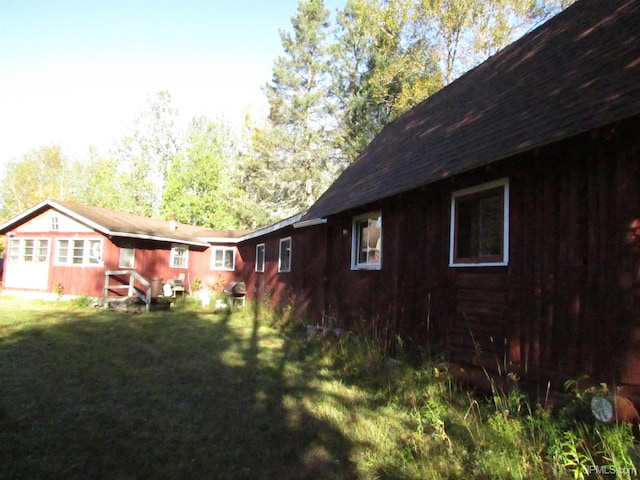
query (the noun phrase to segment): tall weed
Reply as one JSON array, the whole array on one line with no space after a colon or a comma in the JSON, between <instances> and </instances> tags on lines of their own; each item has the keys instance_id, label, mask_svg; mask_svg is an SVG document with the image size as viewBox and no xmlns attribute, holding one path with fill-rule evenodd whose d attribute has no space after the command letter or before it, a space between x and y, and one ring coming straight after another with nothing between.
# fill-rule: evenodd
<instances>
[{"instance_id":1,"label":"tall weed","mask_svg":"<svg viewBox=\"0 0 640 480\"><path fill-rule=\"evenodd\" d=\"M615 471L618 478L634 478L633 431L629 424L611 425L598 422L591 412L589 403L593 396L609 394L605 385L590 389L578 388L579 381L567 383L568 394L563 408L556 411L532 402L519 387L516 376L507 377L508 388L503 389L493 382L492 375L485 371L490 387L490 392L474 391L463 385L449 372L446 361L425 359L418 365L411 365L405 361L409 356L398 339L391 337L385 329L372 329L367 332L316 336L310 341L316 344L339 377L346 385L366 390L375 401L373 408L392 408L400 418L406 417L406 433L401 436L395 449L380 456L368 456L366 465L378 473L376 478L407 478L558 479L613 478L605 473ZM333 323L323 331L333 331Z\"/></svg>"}]
</instances>

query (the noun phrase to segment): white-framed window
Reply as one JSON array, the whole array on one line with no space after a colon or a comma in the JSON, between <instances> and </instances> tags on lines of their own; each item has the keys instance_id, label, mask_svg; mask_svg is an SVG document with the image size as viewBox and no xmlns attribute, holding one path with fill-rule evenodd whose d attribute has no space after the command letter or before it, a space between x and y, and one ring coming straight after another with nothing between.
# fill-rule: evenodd
<instances>
[{"instance_id":1,"label":"white-framed window","mask_svg":"<svg viewBox=\"0 0 640 480\"><path fill-rule=\"evenodd\" d=\"M265 243L260 244L256 245L256 250L255 271L258 272L264 272L265 264Z\"/></svg>"},{"instance_id":2,"label":"white-framed window","mask_svg":"<svg viewBox=\"0 0 640 480\"><path fill-rule=\"evenodd\" d=\"M49 248L49 239L19 238L20 239L13 238L9 240L9 244L7 250L7 259L8 263L16 264L21 263L35 263L42 264L48 262Z\"/></svg>"},{"instance_id":3,"label":"white-framed window","mask_svg":"<svg viewBox=\"0 0 640 480\"><path fill-rule=\"evenodd\" d=\"M51 220L50 227L50 231L59 231L59 219L58 215L57 215L53 214L55 215L51 215L50 220Z\"/></svg>"},{"instance_id":4,"label":"white-framed window","mask_svg":"<svg viewBox=\"0 0 640 480\"><path fill-rule=\"evenodd\" d=\"M291 272L292 250L292 244L291 237L286 237L279 240L279 255L278 272Z\"/></svg>"},{"instance_id":5,"label":"white-framed window","mask_svg":"<svg viewBox=\"0 0 640 480\"><path fill-rule=\"evenodd\" d=\"M188 255L189 251L188 246L179 244L173 244L171 249L170 260L170 267L175 268L188 268Z\"/></svg>"},{"instance_id":6,"label":"white-framed window","mask_svg":"<svg viewBox=\"0 0 640 480\"><path fill-rule=\"evenodd\" d=\"M101 239L75 239L57 239L56 243L55 264L60 265L83 266L102 266L102 255L103 243Z\"/></svg>"},{"instance_id":7,"label":"white-framed window","mask_svg":"<svg viewBox=\"0 0 640 480\"><path fill-rule=\"evenodd\" d=\"M352 269L362 269L377 270L381 269L382 259L382 218L380 210L355 217L353 221L352 232Z\"/></svg>"},{"instance_id":8,"label":"white-framed window","mask_svg":"<svg viewBox=\"0 0 640 480\"><path fill-rule=\"evenodd\" d=\"M21 244L21 239L10 239L8 244L7 253L7 262L15 264L15 263L19 263L20 258Z\"/></svg>"},{"instance_id":9,"label":"white-framed window","mask_svg":"<svg viewBox=\"0 0 640 480\"><path fill-rule=\"evenodd\" d=\"M212 247L211 258L211 269L216 270L224 270L231 271L235 270L235 247L228 247L216 246Z\"/></svg>"},{"instance_id":10,"label":"white-framed window","mask_svg":"<svg viewBox=\"0 0 640 480\"><path fill-rule=\"evenodd\" d=\"M119 268L134 268L135 264L135 248L127 247L121 247L119 253Z\"/></svg>"},{"instance_id":11,"label":"white-framed window","mask_svg":"<svg viewBox=\"0 0 640 480\"><path fill-rule=\"evenodd\" d=\"M509 182L508 177L451 193L450 251L449 265L453 267L458 266L508 266L509 242Z\"/></svg>"}]
</instances>

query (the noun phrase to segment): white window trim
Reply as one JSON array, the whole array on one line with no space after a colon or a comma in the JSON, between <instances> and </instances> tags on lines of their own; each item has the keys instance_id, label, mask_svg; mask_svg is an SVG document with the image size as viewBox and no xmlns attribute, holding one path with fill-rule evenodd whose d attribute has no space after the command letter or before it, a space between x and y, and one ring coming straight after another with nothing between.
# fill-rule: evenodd
<instances>
[{"instance_id":1,"label":"white window trim","mask_svg":"<svg viewBox=\"0 0 640 480\"><path fill-rule=\"evenodd\" d=\"M22 245L22 239L18 238L8 238L7 241L5 255L7 259L7 264L19 264L22 257L21 253L23 248ZM17 245L17 248L13 247Z\"/></svg>"},{"instance_id":2,"label":"white window trim","mask_svg":"<svg viewBox=\"0 0 640 480\"><path fill-rule=\"evenodd\" d=\"M379 211L371 211L353 218L352 225L352 237L351 260L351 270L381 270L383 258L383 231L382 212L378 210ZM359 236L359 224L362 220L377 217L380 219L380 236L379 241L380 245L379 252L379 262L374 263L366 262L359 262L360 248L358 234Z\"/></svg>"},{"instance_id":3,"label":"white window trim","mask_svg":"<svg viewBox=\"0 0 640 480\"><path fill-rule=\"evenodd\" d=\"M255 271L261 273L263 273L265 269L266 257L266 248L265 243L261 243L256 245L256 250ZM262 260L262 264L259 269L258 260L258 252L261 247L263 252Z\"/></svg>"},{"instance_id":4,"label":"white window trim","mask_svg":"<svg viewBox=\"0 0 640 480\"><path fill-rule=\"evenodd\" d=\"M451 196L450 231L450 240L449 267L479 267L502 266L507 266L509 262L509 178L503 178L489 182L453 192ZM495 262L455 263L455 251L456 200L460 197L496 188L503 187L503 244L502 261Z\"/></svg>"},{"instance_id":5,"label":"white window trim","mask_svg":"<svg viewBox=\"0 0 640 480\"><path fill-rule=\"evenodd\" d=\"M136 249L133 247L120 247L119 250L119 256L118 260L119 268L124 268L126 269L135 268L135 259ZM122 251L124 250L131 250L132 252L132 263L129 267L129 265L123 265L121 261L122 259Z\"/></svg>"},{"instance_id":6,"label":"white window trim","mask_svg":"<svg viewBox=\"0 0 640 480\"><path fill-rule=\"evenodd\" d=\"M211 270L226 271L235 271L235 263L236 251L235 247L221 246L213 246L211 252L211 262L210 266ZM216 252L219 251L223 252L223 264L224 262L224 253L228 251L232 251L232 264L231 268L228 268L223 265L220 266L216 265Z\"/></svg>"},{"instance_id":7,"label":"white window trim","mask_svg":"<svg viewBox=\"0 0 640 480\"><path fill-rule=\"evenodd\" d=\"M19 238L8 238L5 255L7 259L7 264L45 264L49 262L50 238L36 237L21 237ZM34 242L33 249L33 261L24 261L25 249L25 242L30 240ZM38 243L42 242L46 242L46 254L43 261L38 261L39 256L38 253ZM17 255L17 259L13 261L12 257L16 252L12 252L11 245L17 243L18 244Z\"/></svg>"},{"instance_id":8,"label":"white window trim","mask_svg":"<svg viewBox=\"0 0 640 480\"><path fill-rule=\"evenodd\" d=\"M279 242L279 249L278 272L286 273L291 271L292 261L292 243L291 236L287 237L281 238ZM282 244L288 241L289 243L289 264L287 269L282 267Z\"/></svg>"},{"instance_id":9,"label":"white window trim","mask_svg":"<svg viewBox=\"0 0 640 480\"><path fill-rule=\"evenodd\" d=\"M104 265L103 259L104 247L104 243L103 239L94 237L79 238L77 237L65 237L56 239L54 257L54 265L60 266L77 267L103 267ZM83 254L82 263L72 263L73 255L73 247L71 243L75 241L83 241ZM100 257L97 262L93 263L90 262L91 257L91 249L86 247L89 242L95 242L99 242ZM69 242L69 252L66 259L67 261L63 262L59 261L59 257L58 253L61 241L65 241Z\"/></svg>"},{"instance_id":10,"label":"white window trim","mask_svg":"<svg viewBox=\"0 0 640 480\"><path fill-rule=\"evenodd\" d=\"M181 244L172 244L171 247L170 257L169 264L170 268L188 269L189 263L189 249L187 245ZM176 252L177 249L184 249L185 251L184 260L185 258L185 266L179 265L175 265L174 262L177 257Z\"/></svg>"}]
</instances>

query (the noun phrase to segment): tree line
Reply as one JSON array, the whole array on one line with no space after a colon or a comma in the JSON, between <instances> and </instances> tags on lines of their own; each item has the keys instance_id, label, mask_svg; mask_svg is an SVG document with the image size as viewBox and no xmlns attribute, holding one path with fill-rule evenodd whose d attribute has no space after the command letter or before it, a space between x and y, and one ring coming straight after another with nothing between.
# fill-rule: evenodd
<instances>
[{"instance_id":1,"label":"tree line","mask_svg":"<svg viewBox=\"0 0 640 480\"><path fill-rule=\"evenodd\" d=\"M332 13L321 0L300 0L289 29L280 31L282 52L274 61L271 80L263 88L270 107L267 119L247 118L240 129L220 119L193 118L185 129L178 126L179 112L173 107L170 92L162 91L149 100L125 136L114 144L107 155L92 149L82 159L69 160L57 145L41 147L5 164L0 192L0 220L11 218L45 198L72 201L144 215L166 217L175 212L179 221L218 229L259 227L307 209L346 166L353 162L371 140L387 124L564 7L573 0L347 0L344 7Z\"/></svg>"}]
</instances>

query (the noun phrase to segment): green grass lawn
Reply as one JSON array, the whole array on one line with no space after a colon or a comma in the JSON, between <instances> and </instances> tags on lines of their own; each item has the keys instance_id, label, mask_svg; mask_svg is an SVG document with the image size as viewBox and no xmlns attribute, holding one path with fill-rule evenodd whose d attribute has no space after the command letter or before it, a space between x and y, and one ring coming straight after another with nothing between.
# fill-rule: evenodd
<instances>
[{"instance_id":1,"label":"green grass lawn","mask_svg":"<svg viewBox=\"0 0 640 480\"><path fill-rule=\"evenodd\" d=\"M273 329L259 324L248 309L228 316L192 307L137 315L122 314L96 309L74 309L64 302L48 303L29 302L0 298L0 388L0 478L95 478L227 478L242 479L363 478L356 465L381 446L362 444L344 433L344 422L357 426L348 413L352 405L372 403L371 397L355 388L344 387L319 364L306 361L305 353L293 347ZM394 431L384 431L376 442L385 445ZM375 422L366 427L375 429Z\"/></svg>"},{"instance_id":2,"label":"green grass lawn","mask_svg":"<svg viewBox=\"0 0 640 480\"><path fill-rule=\"evenodd\" d=\"M553 445L560 452L554 467L565 468L555 478L584 478L564 464L564 448L576 453L579 466L595 460L581 453L579 440L559 436L564 442L553 442L552 432L560 427L543 415L525 417L518 412L523 404L519 396L501 398L499 405L478 400L433 366L417 369L385 359L349 340L329 343L275 330L249 308L229 314L212 312L191 304L174 306L171 311L135 315L90 308L75 308L67 302L29 302L0 296L0 479L331 479L546 478L543 460Z\"/></svg>"}]
</instances>

